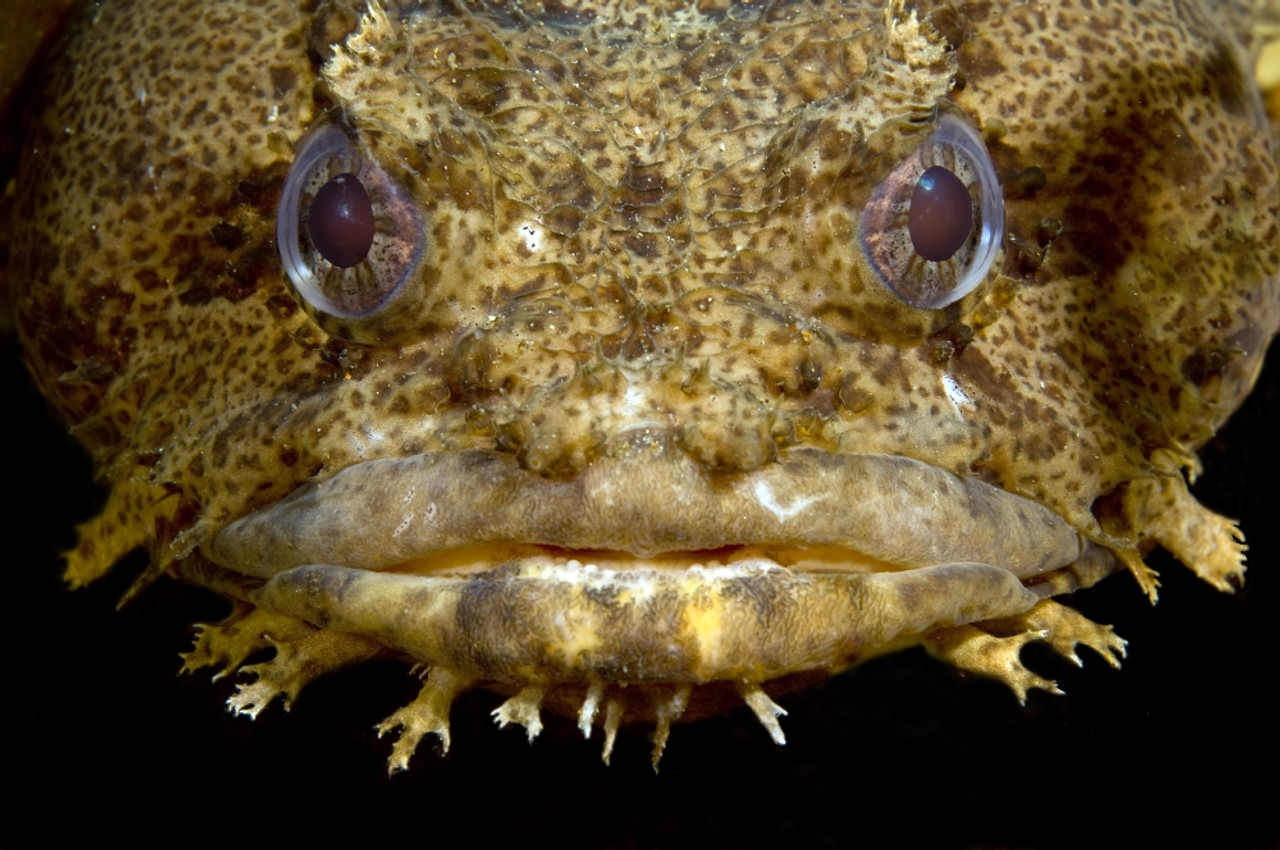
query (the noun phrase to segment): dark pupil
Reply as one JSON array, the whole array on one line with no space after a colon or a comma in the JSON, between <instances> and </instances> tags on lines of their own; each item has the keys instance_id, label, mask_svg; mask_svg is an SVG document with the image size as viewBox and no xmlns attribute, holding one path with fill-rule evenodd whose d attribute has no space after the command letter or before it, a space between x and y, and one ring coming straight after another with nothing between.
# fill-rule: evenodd
<instances>
[{"instance_id":1,"label":"dark pupil","mask_svg":"<svg viewBox=\"0 0 1280 850\"><path fill-rule=\"evenodd\" d=\"M367 192L355 174L345 173L335 177L321 187L314 197L309 208L308 227L312 243L324 258L336 267L349 268L362 262L370 251L375 233L375 223L372 205Z\"/></svg>"},{"instance_id":2,"label":"dark pupil","mask_svg":"<svg viewBox=\"0 0 1280 850\"><path fill-rule=\"evenodd\" d=\"M934 165L923 172L913 191L908 216L908 230L913 247L923 259L933 262L949 260L968 240L973 226L972 202L966 186L954 173L943 167Z\"/></svg>"}]
</instances>

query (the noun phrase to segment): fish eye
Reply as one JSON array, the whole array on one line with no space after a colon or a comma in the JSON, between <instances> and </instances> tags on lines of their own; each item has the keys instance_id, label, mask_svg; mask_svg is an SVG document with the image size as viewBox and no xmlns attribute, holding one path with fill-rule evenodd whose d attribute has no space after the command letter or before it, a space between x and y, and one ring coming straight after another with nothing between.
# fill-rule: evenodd
<instances>
[{"instance_id":1,"label":"fish eye","mask_svg":"<svg viewBox=\"0 0 1280 850\"><path fill-rule=\"evenodd\" d=\"M300 147L287 177L277 214L277 242L282 263L296 293L309 306L325 314L344 319L362 318L378 311L405 282L418 263L425 239L422 216L398 185L338 127L329 125L312 132Z\"/></svg>"},{"instance_id":2,"label":"fish eye","mask_svg":"<svg viewBox=\"0 0 1280 850\"><path fill-rule=\"evenodd\" d=\"M317 191L308 208L308 233L314 246L323 258L339 268L351 268L364 260L372 248L376 227L372 204L367 191L356 175L346 172L328 181Z\"/></svg>"},{"instance_id":3,"label":"fish eye","mask_svg":"<svg viewBox=\"0 0 1280 850\"><path fill-rule=\"evenodd\" d=\"M870 265L889 289L910 305L924 309L940 309L968 295L985 279L993 264L1003 236L1003 200L998 180L984 144L974 129L960 118L950 114L943 115L937 130L875 188L862 213L860 229L863 250Z\"/></svg>"},{"instance_id":4,"label":"fish eye","mask_svg":"<svg viewBox=\"0 0 1280 850\"><path fill-rule=\"evenodd\" d=\"M913 248L920 257L930 262L945 262L955 255L968 240L973 228L972 202L967 187L959 177L943 166L935 165L925 170L916 183L909 206L908 219L908 231Z\"/></svg>"}]
</instances>

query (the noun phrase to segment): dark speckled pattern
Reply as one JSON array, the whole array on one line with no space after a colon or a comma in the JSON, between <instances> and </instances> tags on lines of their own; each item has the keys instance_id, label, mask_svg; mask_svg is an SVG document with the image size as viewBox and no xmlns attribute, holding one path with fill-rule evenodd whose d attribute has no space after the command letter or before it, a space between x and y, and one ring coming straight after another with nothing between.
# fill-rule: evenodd
<instances>
[{"instance_id":1,"label":"dark speckled pattern","mask_svg":"<svg viewBox=\"0 0 1280 850\"><path fill-rule=\"evenodd\" d=\"M938 12L966 83L952 98L987 135L1001 177L1021 193L1009 198L1005 273L946 315L920 316L858 284L856 246L838 237L884 165L856 166L845 151L822 174L796 186L795 156L752 154L772 123L855 85L878 38L878 13L784 6L735 26L753 43L741 56L695 21L635 49L596 46L596 30L517 29L508 34L482 18L427 16L395 37L414 46L394 61L420 70L351 103L347 119L369 125L373 149L393 163L418 134L422 151L451 150L449 135L409 116L385 129L380 114L429 82L468 123L444 185L423 178L418 200L431 211L438 266L419 341L399 348L355 347L314 327L283 286L272 243L275 201L294 146L317 115L305 19L280 2L238 16L227 5L171 4L156 16L135 14L126 2L102 10L76 67L107 69L92 86L63 81L27 167L30 252L18 308L42 385L116 480L140 468L184 502L184 521L203 520L185 551L227 520L359 459L501 443L534 469L577 469L629 421L613 421L599 395L619 368L645 370L646 418L667 422L709 464L751 468L797 440L798 419L827 446L916 457L1037 497L1088 529L1093 499L1143 471L1156 448L1185 454L1206 437L1247 387L1277 313L1274 285L1257 282L1274 264L1274 175L1261 116L1226 41L1205 23L1126 7L1020 9L1001 17L980 3L961 18ZM948 373L974 402L976 413L957 416L941 382ZM548 247L531 263L520 224L538 220ZM959 357L947 339L981 329Z\"/></svg>"},{"instance_id":2,"label":"dark speckled pattern","mask_svg":"<svg viewBox=\"0 0 1280 850\"><path fill-rule=\"evenodd\" d=\"M147 15L124 3L106 7L61 67L50 88L60 94L28 144L18 248L18 316L38 382L117 487L109 518L81 543L87 579L134 545L155 539L158 565L188 553L229 520L360 460L436 450L499 447L532 469L570 475L601 454L635 414L618 414L617 375L638 375L650 416L666 422L685 450L715 471L753 469L795 446L904 455L984 479L1047 504L1096 537L1093 502L1129 480L1185 465L1250 387L1277 316L1274 173L1264 119L1230 40L1192 5L1061 3L1003 13L988 3L919 8L954 47L931 72L964 81L949 97L982 131L1006 189L1008 232L1002 266L975 295L936 315L907 309L866 286L846 232L883 165L859 147L833 141L810 105L855 89L881 38L878 12L783 4L707 27L628 17L622 29L653 34L631 53L616 45L602 9L584 30L521 26L504 32L505 17L426 19L395 33L397 61L415 70L376 92L334 72L317 103L309 21L288 4L173 4ZM426 171L419 200L435 217L433 287L420 295L421 338L377 347L343 342L344 327L301 310L281 277L272 239L276 199L296 143L329 105L338 104L382 158ZM402 105L424 81L443 97L415 127ZM532 219L544 226L544 256L531 258L519 226ZM944 391L943 373L962 387L974 410L960 415ZM443 110L471 130L456 137L427 119ZM768 148L770 126L797 121L785 147ZM881 140L886 160L919 136ZM796 176L797 150L824 165ZM731 50L733 28L751 37L749 49Z\"/></svg>"}]
</instances>

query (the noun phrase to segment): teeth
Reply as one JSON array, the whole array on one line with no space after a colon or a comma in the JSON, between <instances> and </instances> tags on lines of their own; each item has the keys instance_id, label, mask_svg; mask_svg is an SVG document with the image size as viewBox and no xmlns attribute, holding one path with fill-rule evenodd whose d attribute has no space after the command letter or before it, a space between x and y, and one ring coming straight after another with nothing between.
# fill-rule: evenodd
<instances>
[{"instance_id":1,"label":"teeth","mask_svg":"<svg viewBox=\"0 0 1280 850\"><path fill-rule=\"evenodd\" d=\"M687 707L692 686L686 684L678 686L667 702L655 704L655 711L657 723L652 754L652 762L653 768L656 773L669 736L671 723L676 720L683 714Z\"/></svg>"},{"instance_id":2,"label":"teeth","mask_svg":"<svg viewBox=\"0 0 1280 850\"><path fill-rule=\"evenodd\" d=\"M769 733L774 742L779 745L786 745L785 736L776 718L787 715L787 712L771 700L758 684L750 683L743 683L738 686L739 694L755 714L757 718Z\"/></svg>"},{"instance_id":3,"label":"teeth","mask_svg":"<svg viewBox=\"0 0 1280 850\"><path fill-rule=\"evenodd\" d=\"M547 686L537 685L524 688L493 711L492 715L500 728L504 728L511 722L525 727L528 739L531 743L543 729L540 714L540 707L547 690Z\"/></svg>"}]
</instances>

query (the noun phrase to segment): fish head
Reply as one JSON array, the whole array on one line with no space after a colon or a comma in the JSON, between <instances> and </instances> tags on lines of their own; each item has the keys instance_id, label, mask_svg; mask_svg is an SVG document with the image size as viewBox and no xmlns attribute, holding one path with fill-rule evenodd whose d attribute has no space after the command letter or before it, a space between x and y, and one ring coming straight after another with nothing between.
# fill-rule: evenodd
<instances>
[{"instance_id":1,"label":"fish head","mask_svg":"<svg viewBox=\"0 0 1280 850\"><path fill-rule=\"evenodd\" d=\"M391 653L429 669L422 696L386 722L401 733L393 768L429 733L448 743L448 703L476 685L509 695L495 715L537 734L543 704L606 726L606 754L622 720L656 721L660 755L669 724L742 698L780 742L772 694L913 643L1014 688L1055 687L1017 661L1024 643L1043 638L1069 658L1082 643L1117 663L1125 643L1053 599L1126 568L1155 596L1144 555L1159 544L1224 589L1244 573L1240 532L1187 492L1198 450L1250 389L1277 321L1276 178L1269 129L1239 35L1188 3L1091 15L1069 8L833 3L662 9L620 2L528 9L326 3L310 16L287 4L219 4L198 13L109 6L82 24L26 151L14 262L18 324L37 383L96 459L112 495L68 559L71 582L89 582L138 545L153 555L139 586L166 572L240 600L239 622L205 630L187 665L236 669L266 638L294 647L231 702L252 715L301 675Z\"/></svg>"}]
</instances>

